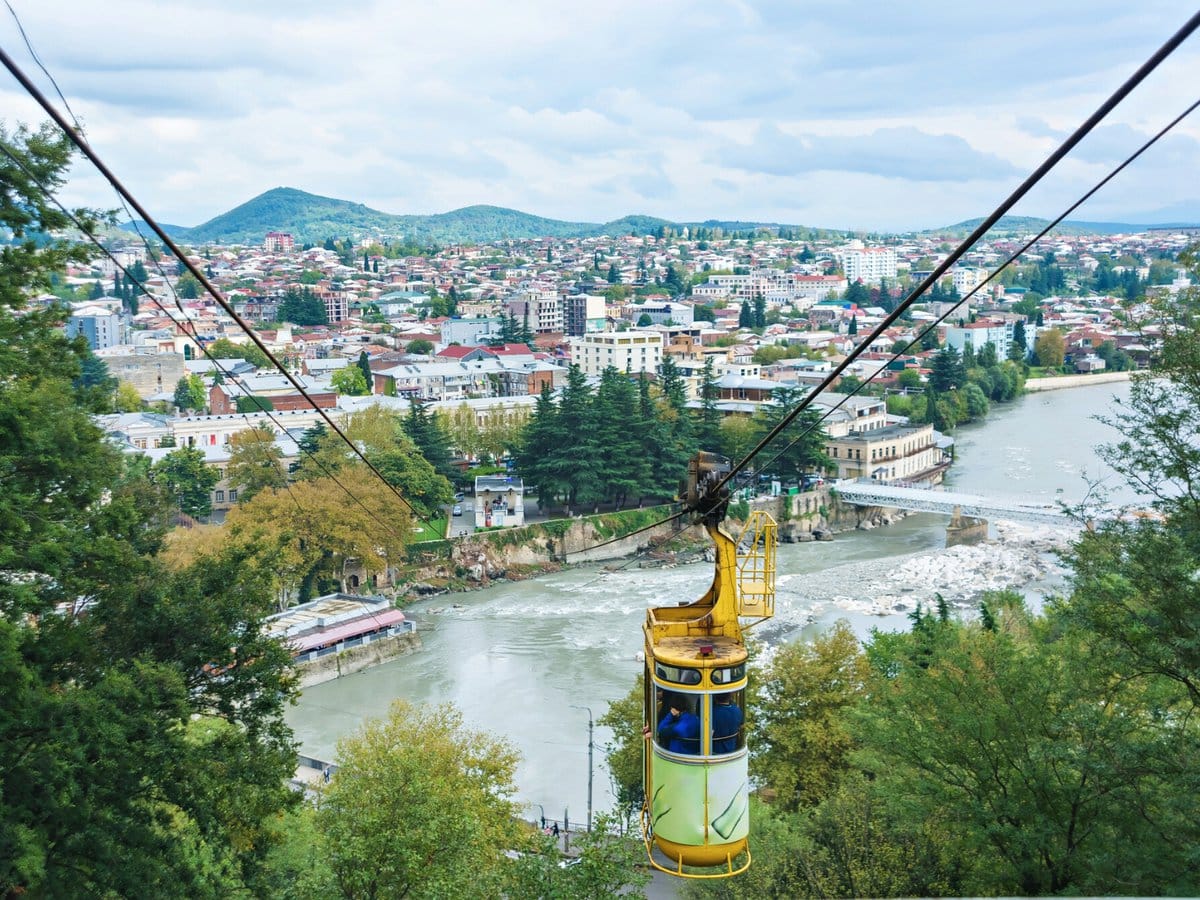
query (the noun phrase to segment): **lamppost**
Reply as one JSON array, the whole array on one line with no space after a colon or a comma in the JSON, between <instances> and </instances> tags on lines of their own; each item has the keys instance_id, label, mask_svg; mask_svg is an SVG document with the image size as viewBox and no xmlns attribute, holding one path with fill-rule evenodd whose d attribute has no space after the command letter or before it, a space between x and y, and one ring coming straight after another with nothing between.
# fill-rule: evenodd
<instances>
[{"instance_id":1,"label":"lamppost","mask_svg":"<svg viewBox=\"0 0 1200 900\"><path fill-rule=\"evenodd\" d=\"M588 726L589 730L588 753L588 782L587 815L587 830L590 834L592 819L593 773L593 716L590 707L584 706L573 705L571 707L587 711L589 716Z\"/></svg>"}]
</instances>

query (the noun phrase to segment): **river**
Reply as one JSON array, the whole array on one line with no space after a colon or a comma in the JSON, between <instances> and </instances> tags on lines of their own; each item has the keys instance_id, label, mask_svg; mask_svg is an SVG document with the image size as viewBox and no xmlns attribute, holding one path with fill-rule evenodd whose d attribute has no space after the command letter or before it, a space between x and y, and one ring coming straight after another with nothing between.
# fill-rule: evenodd
<instances>
[{"instance_id":1,"label":"river","mask_svg":"<svg viewBox=\"0 0 1200 900\"><path fill-rule=\"evenodd\" d=\"M306 755L332 759L337 741L368 717L382 715L397 696L418 703L455 703L471 725L508 738L524 758L517 772L519 795L529 815L584 821L587 800L589 711L598 718L611 701L627 693L641 665L636 659L646 607L697 597L712 579L711 565L642 569L635 562L613 572L585 566L538 578L425 601L410 608L424 638L421 651L358 674L307 689L287 717ZM1051 553L1065 538L1051 529L1035 526L997 526L998 540L979 547L944 550L946 515L915 514L885 528L839 534L833 541L780 546L776 619L760 630L769 644L809 636L842 617L859 632L906 627L905 611L939 591L953 602L966 603L981 589L1014 586L1033 600L1062 588L1066 576ZM985 422L957 430L957 455L946 484L958 491L1079 502L1087 492L1086 478L1111 478L1095 454L1096 445L1116 440L1116 433L1093 418L1109 411L1113 398L1128 397L1127 382L1030 394L1010 405L994 408ZM602 757L608 730L595 726L594 809L611 808L614 799Z\"/></svg>"}]
</instances>

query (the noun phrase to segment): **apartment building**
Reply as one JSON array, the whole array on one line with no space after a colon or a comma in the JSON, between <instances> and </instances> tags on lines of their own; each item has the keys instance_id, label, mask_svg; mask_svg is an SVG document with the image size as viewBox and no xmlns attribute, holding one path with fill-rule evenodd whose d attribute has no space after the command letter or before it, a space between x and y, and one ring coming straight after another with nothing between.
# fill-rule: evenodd
<instances>
[{"instance_id":1,"label":"apartment building","mask_svg":"<svg viewBox=\"0 0 1200 900\"><path fill-rule=\"evenodd\" d=\"M860 281L866 285L878 285L883 278L895 278L897 271L897 260L895 248L889 247L857 247L853 245L834 251L842 266L848 285Z\"/></svg>"},{"instance_id":2,"label":"apartment building","mask_svg":"<svg viewBox=\"0 0 1200 900\"><path fill-rule=\"evenodd\" d=\"M622 372L638 373L643 372L656 373L661 365L663 354L663 336L656 332L634 331L588 334L573 341L572 358L586 375L599 376L605 368L611 366Z\"/></svg>"}]
</instances>

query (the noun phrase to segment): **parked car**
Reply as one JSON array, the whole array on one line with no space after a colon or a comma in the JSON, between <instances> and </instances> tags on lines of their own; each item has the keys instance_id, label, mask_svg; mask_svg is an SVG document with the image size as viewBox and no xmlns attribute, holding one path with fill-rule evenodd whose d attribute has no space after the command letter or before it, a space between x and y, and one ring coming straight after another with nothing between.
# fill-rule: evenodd
<instances>
[{"instance_id":1,"label":"parked car","mask_svg":"<svg viewBox=\"0 0 1200 900\"><path fill-rule=\"evenodd\" d=\"M463 516L463 507L457 504L453 507L452 512L453 516Z\"/></svg>"}]
</instances>

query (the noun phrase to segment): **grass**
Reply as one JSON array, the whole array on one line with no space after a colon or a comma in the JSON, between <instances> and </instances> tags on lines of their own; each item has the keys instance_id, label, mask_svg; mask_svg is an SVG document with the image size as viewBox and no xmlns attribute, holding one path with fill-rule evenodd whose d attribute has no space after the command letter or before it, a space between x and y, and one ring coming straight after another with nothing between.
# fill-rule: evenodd
<instances>
[{"instance_id":1,"label":"grass","mask_svg":"<svg viewBox=\"0 0 1200 900\"><path fill-rule=\"evenodd\" d=\"M420 520L414 520L413 531L413 543L443 539L446 534L448 525L448 519L444 514L429 518L429 525Z\"/></svg>"}]
</instances>

